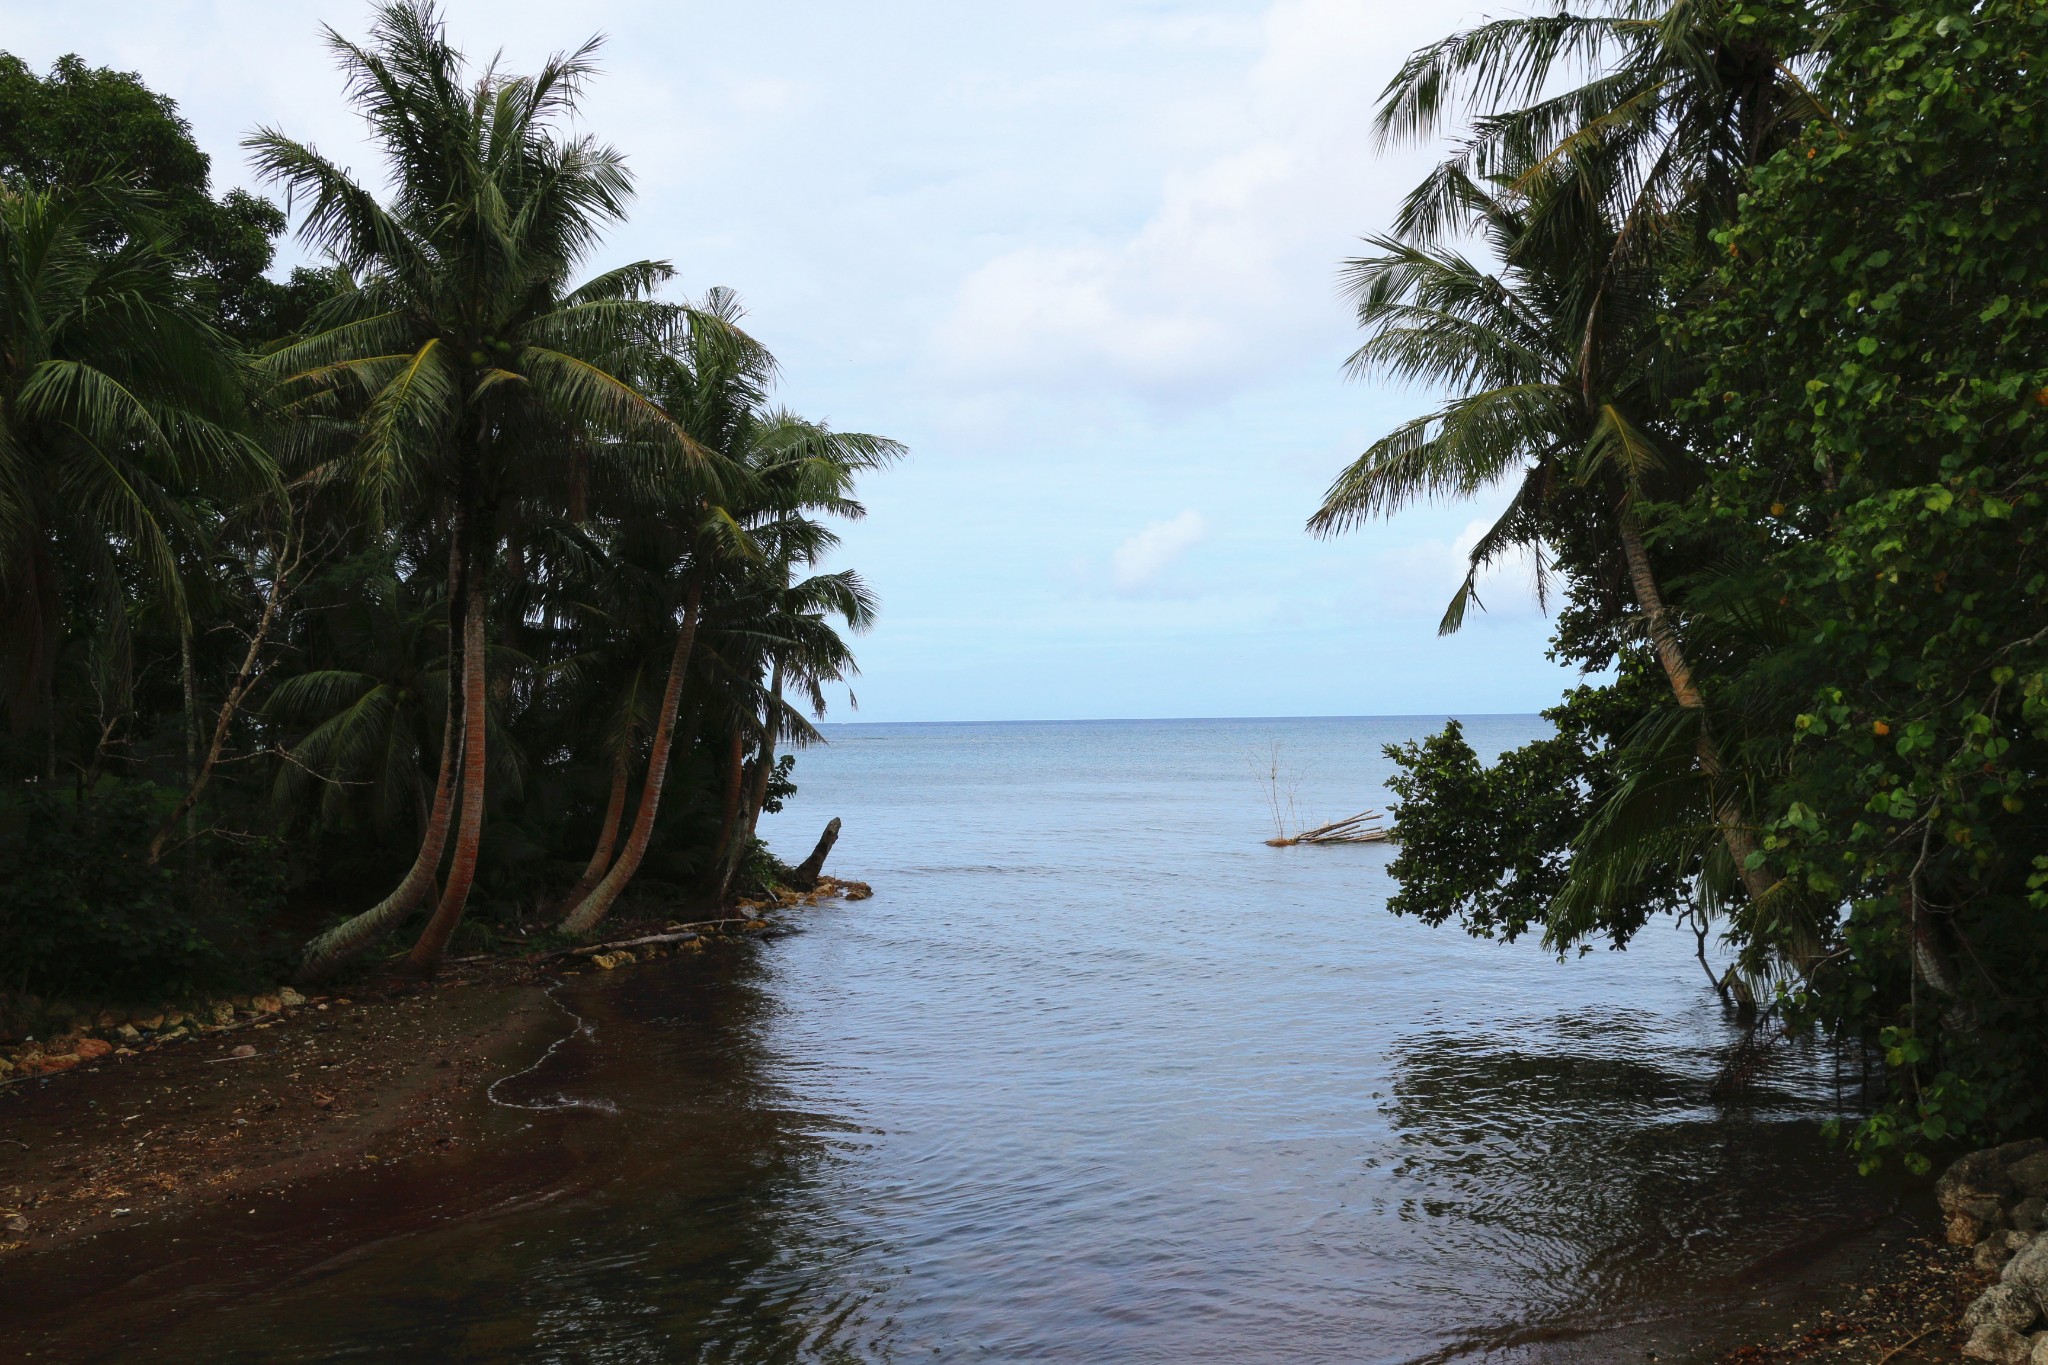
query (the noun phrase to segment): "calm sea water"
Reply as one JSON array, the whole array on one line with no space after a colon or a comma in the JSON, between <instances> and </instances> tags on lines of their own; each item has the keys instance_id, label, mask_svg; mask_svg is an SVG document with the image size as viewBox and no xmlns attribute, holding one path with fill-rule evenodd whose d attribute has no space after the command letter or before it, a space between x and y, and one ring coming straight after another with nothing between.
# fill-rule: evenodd
<instances>
[{"instance_id":1,"label":"calm sea water","mask_svg":"<svg viewBox=\"0 0 2048 1365\"><path fill-rule=\"evenodd\" d=\"M1380 1361L1542 1357L1542 1342L1742 1296L1745 1267L1873 1217L1884 1200L1816 1136L1838 1097L1826 1055L1790 1046L1744 1095L1716 1101L1709 1087L1736 1032L1706 988L1689 936L1655 927L1630 949L1565 961L1389 916L1386 846L1273 849L1264 773L1276 761L1303 817L1331 817L1386 803L1384 745L1435 728L1416 719L829 726L830 746L799 759L800 796L765 831L793 861L831 815L846 822L832 870L873 882L873 900L805 912L800 932L750 948L568 983L560 1000L592 1027L500 1097L587 1107L495 1111L496 1202L329 1238L314 1261L167 1288L142 1354L166 1359ZM1489 753L1538 733L1533 717L1472 717L1467 735Z\"/></svg>"}]
</instances>

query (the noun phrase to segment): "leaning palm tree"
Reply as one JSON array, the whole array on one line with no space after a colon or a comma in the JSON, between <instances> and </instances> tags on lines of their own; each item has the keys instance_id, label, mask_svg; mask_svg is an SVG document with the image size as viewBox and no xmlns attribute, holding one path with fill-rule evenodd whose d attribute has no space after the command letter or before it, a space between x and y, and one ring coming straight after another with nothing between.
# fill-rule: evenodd
<instances>
[{"instance_id":1,"label":"leaning palm tree","mask_svg":"<svg viewBox=\"0 0 2048 1365\"><path fill-rule=\"evenodd\" d=\"M674 744L674 729L710 585L720 567L756 558L758 549L727 506L747 485L746 471L732 456L751 442L775 364L772 356L738 326L743 313L731 291L714 289L694 312L678 346L651 362L646 377L665 410L702 450L714 453L720 471L715 479L698 470L670 485L666 500L639 504L620 517L614 530L614 558L637 569L650 588L658 623L672 637L663 689L654 711L646 765L632 825L602 874L566 912L558 927L564 933L584 935L605 918L638 871L652 838ZM586 883L618 834L608 808L606 827L579 886Z\"/></svg>"},{"instance_id":2,"label":"leaning palm tree","mask_svg":"<svg viewBox=\"0 0 2048 1365\"><path fill-rule=\"evenodd\" d=\"M1467 577L1444 615L1442 631L1458 629L1485 566L1517 550L1537 554L1568 516L1596 519L1593 542L1620 560L1646 633L1681 711L1693 725L1695 754L1732 868L1752 902L1761 902L1773 884L1756 857L1757 841L1708 723L1705 702L1652 565L1639 510L1647 480L1684 481L1676 446L1653 432L1685 374L1656 323L1665 295L1661 276L1645 265L1622 267L1614 244L1627 225L1581 213L1575 234L1534 234L1543 206L1530 204L1529 186L1571 194L1571 184L1521 173L1504 179L1517 188L1487 190L1460 176L1452 179L1468 219L1502 264L1498 272L1485 271L1453 250L1375 238L1381 254L1353 261L1346 269L1368 339L1351 360L1353 372L1432 382L1455 394L1440 409L1396 428L1339 475L1309 525L1325 536L1431 497L1470 495L1511 476L1520 480L1508 509L1473 549ZM1583 488L1600 494L1591 506L1561 506L1561 494Z\"/></svg>"},{"instance_id":3,"label":"leaning palm tree","mask_svg":"<svg viewBox=\"0 0 2048 1365\"><path fill-rule=\"evenodd\" d=\"M524 486L547 475L577 445L652 489L701 452L627 377L642 350L660 345L679 323L678 310L648 297L669 267L649 260L605 272L577 287L569 282L608 224L621 218L632 184L619 153L587 136L559 133L592 69L595 40L523 77L488 66L471 77L428 0L395 0L380 7L365 46L326 30L354 100L385 156L393 191L384 203L314 149L267 128L247 139L260 174L303 206L302 236L355 284L329 304L313 334L264 357L287 410L309 426L346 421L357 433L346 457L320 472L352 488L370 515L388 521L438 521L450 550L450 675L459 679L446 733L460 738L444 763L426 836L410 870L385 900L307 945L300 974L313 979L331 972L417 907L433 886L443 839L453 841L442 897L407 962L414 970L432 971L462 915L474 878L486 798L487 648L491 570Z\"/></svg>"},{"instance_id":4,"label":"leaning palm tree","mask_svg":"<svg viewBox=\"0 0 2048 1365\"><path fill-rule=\"evenodd\" d=\"M904 453L899 443L867 434L837 432L825 425L781 412L770 417L745 457L762 503L747 520L761 554L745 576L745 611L760 657L755 669L766 671L755 756L743 779L742 807L728 819L719 888L721 900L729 893L743 857L753 842L774 769L777 740L814 741L817 733L785 699L786 690L798 690L818 717L826 711L825 683L841 681L857 671L851 650L830 621L835 616L854 632L866 631L874 621L875 599L857 573L848 570L797 577L798 570L813 568L838 542L838 536L815 518L824 514L857 521L866 511L852 495L857 476L893 463Z\"/></svg>"},{"instance_id":5,"label":"leaning palm tree","mask_svg":"<svg viewBox=\"0 0 2048 1365\"><path fill-rule=\"evenodd\" d=\"M1619 227L1609 250L1626 257L1648 249L1647 233L1683 223L1693 245L1705 245L1706 233L1730 220L1749 169L1765 161L1810 119L1826 115L1798 73L1812 61L1826 30L1819 8L1786 7L1761 26L1756 11L1725 0L1597 0L1576 10L1560 2L1551 13L1489 20L1413 52L1384 90L1375 128L1384 143L1435 136L1448 121L1470 115L1448 158L1407 197L1397 219L1396 235L1411 241L1440 240L1464 220L1462 181L1531 177L1572 180Z\"/></svg>"},{"instance_id":6,"label":"leaning palm tree","mask_svg":"<svg viewBox=\"0 0 2048 1365\"><path fill-rule=\"evenodd\" d=\"M153 218L147 198L111 181L70 192L0 189L0 617L7 623L0 659L7 672L6 706L18 731L40 719L45 729L45 781L55 779L58 750L55 663L68 612L95 622L112 686L126 691L131 587L154 594L176 620L186 615L178 560L201 543L200 509L276 488L273 466L245 427L247 387L229 344L212 325L192 285L179 275L174 243Z\"/></svg>"}]
</instances>

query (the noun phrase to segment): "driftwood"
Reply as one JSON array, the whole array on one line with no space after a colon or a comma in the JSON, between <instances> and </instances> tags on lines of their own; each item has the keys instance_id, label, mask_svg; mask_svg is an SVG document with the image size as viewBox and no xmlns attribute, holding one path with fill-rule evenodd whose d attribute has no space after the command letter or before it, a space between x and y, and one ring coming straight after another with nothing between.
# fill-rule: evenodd
<instances>
[{"instance_id":1,"label":"driftwood","mask_svg":"<svg viewBox=\"0 0 2048 1365\"><path fill-rule=\"evenodd\" d=\"M1269 846L1284 847L1303 844L1369 843L1387 841L1390 832L1376 824L1382 817L1380 812L1368 810L1343 819L1331 822L1288 836L1279 836L1265 841Z\"/></svg>"},{"instance_id":2,"label":"driftwood","mask_svg":"<svg viewBox=\"0 0 2048 1365\"><path fill-rule=\"evenodd\" d=\"M830 820L809 857L799 866L793 870L787 880L787 884L794 890L807 893L815 890L825 862L835 843L841 829L841 821L835 817Z\"/></svg>"},{"instance_id":3,"label":"driftwood","mask_svg":"<svg viewBox=\"0 0 2048 1365\"><path fill-rule=\"evenodd\" d=\"M679 926L666 932L588 945L567 947L528 960L535 966L565 958L581 958L603 953L644 946L655 946L693 941L700 937L699 930L713 929L722 926L749 923L746 918L724 918Z\"/></svg>"}]
</instances>

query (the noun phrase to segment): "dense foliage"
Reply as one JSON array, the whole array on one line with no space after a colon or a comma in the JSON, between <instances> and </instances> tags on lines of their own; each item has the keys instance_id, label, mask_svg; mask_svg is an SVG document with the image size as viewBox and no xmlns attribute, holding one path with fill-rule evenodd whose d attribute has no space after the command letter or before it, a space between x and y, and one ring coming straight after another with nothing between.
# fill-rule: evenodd
<instances>
[{"instance_id":1,"label":"dense foliage","mask_svg":"<svg viewBox=\"0 0 2048 1365\"><path fill-rule=\"evenodd\" d=\"M455 936L590 930L626 896L716 902L773 873L755 822L794 790L788 748L812 742L827 686L855 672L842 631L867 627L875 605L855 572L816 570L836 542L826 520L860 516L854 481L901 454L887 439L835 431L773 404L775 366L726 290L689 304L663 298L666 262L592 266L606 227L628 212L633 180L617 152L571 126L595 45L554 58L530 76L467 66L424 0L381 7L365 43L327 36L386 165L381 197L283 130L249 138L258 172L287 192L315 264L280 282L268 273L286 212L250 193L211 194L208 163L168 97L69 57L43 75L0 53L0 615L0 690L9 723L0 739L0 988L17 1008L54 993L158 995L283 971L331 975L427 911L409 966L430 972Z\"/></svg>"},{"instance_id":2,"label":"dense foliage","mask_svg":"<svg viewBox=\"0 0 2048 1365\"><path fill-rule=\"evenodd\" d=\"M1429 73L1494 102L1473 138L1491 153L1485 192L1456 189L1472 140L1428 188L1459 213L1419 222L1360 267L1368 366L1394 353L1452 395L1444 412L1378 445L1340 478L1316 524L1334 530L1418 496L1466 490L1521 470L1523 491L1474 562L1538 546L1563 597L1555 651L1593 676L1550 715L1558 734L1483 765L1453 729L1395 753L1404 845L1396 910L1508 937L1536 928L1560 952L1601 937L1622 945L1656 912L1713 924L1733 954L1721 989L1777 1026L1816 1028L1881 1055L1888 1086L1854 1136L1865 1159L2034 1129L2044 1120L2048 876L2040 809L2048 710L2041 543L2048 422L2048 276L2037 260L2048 202L2039 69L2048 16L2037 4L1639 5L1491 25L1489 39L1422 54L1388 96L1395 112ZM1670 174L1694 126L1625 102L1639 68L1665 72L1655 100L1721 119L1728 155ZM1590 82L1525 106L1564 53L1590 59ZM1494 268L1468 266L1438 242L1449 227L1487 231ZM1431 263L1404 297L1381 284L1393 256ZM1740 74L1775 69L1783 89L1766 102Z\"/></svg>"}]
</instances>

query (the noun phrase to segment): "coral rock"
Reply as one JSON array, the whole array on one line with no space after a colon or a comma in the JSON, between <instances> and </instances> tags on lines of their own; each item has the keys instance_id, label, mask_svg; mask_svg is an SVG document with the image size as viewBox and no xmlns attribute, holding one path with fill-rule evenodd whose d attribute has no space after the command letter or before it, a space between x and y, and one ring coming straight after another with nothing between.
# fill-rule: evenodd
<instances>
[{"instance_id":1,"label":"coral rock","mask_svg":"<svg viewBox=\"0 0 2048 1365\"><path fill-rule=\"evenodd\" d=\"M1995 1323L1988 1323L1976 1329L1962 1349L1964 1357L1998 1363L1996 1365L2028 1365L2033 1352L2032 1343L2017 1331Z\"/></svg>"},{"instance_id":2,"label":"coral rock","mask_svg":"<svg viewBox=\"0 0 2048 1365\"><path fill-rule=\"evenodd\" d=\"M2002 1201L1995 1196L1980 1195L1974 1198L1952 1200L1945 1204L1948 1214L1945 1225L1946 1239L1953 1245L1972 1248L1994 1231L2006 1226L2007 1217Z\"/></svg>"},{"instance_id":3,"label":"coral rock","mask_svg":"<svg viewBox=\"0 0 2048 1365\"><path fill-rule=\"evenodd\" d=\"M1937 1199L1944 1213L1953 1214L1967 1204L1987 1198L1995 1199L2012 1194L2016 1189L2013 1178L1994 1151L1977 1151L1960 1158L1941 1175L1936 1184Z\"/></svg>"},{"instance_id":4,"label":"coral rock","mask_svg":"<svg viewBox=\"0 0 2048 1365\"><path fill-rule=\"evenodd\" d=\"M2030 1196L2048 1196L2048 1152L2041 1152L2017 1161L2007 1168L2008 1176L2021 1193Z\"/></svg>"},{"instance_id":5,"label":"coral rock","mask_svg":"<svg viewBox=\"0 0 2048 1365\"><path fill-rule=\"evenodd\" d=\"M2015 1331L2026 1331L2039 1317L2038 1307L2031 1295L2021 1287L2010 1284L1998 1284L1983 1292L1966 1310L1963 1319L1964 1328L1972 1332L1986 1324L1997 1324Z\"/></svg>"},{"instance_id":6,"label":"coral rock","mask_svg":"<svg viewBox=\"0 0 2048 1365\"><path fill-rule=\"evenodd\" d=\"M110 1054L114 1049L113 1045L101 1039L84 1039L77 1045L76 1054L83 1060L92 1060Z\"/></svg>"}]
</instances>

